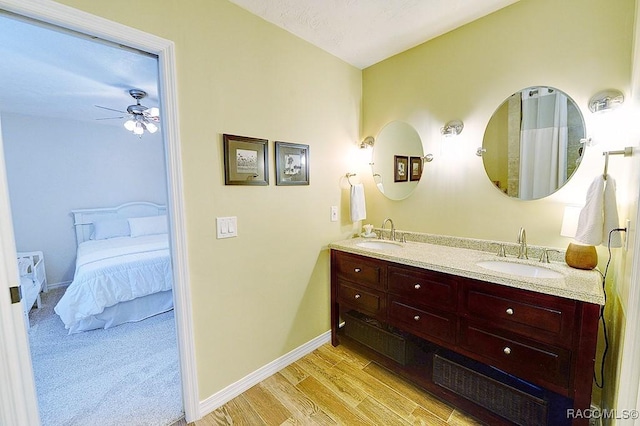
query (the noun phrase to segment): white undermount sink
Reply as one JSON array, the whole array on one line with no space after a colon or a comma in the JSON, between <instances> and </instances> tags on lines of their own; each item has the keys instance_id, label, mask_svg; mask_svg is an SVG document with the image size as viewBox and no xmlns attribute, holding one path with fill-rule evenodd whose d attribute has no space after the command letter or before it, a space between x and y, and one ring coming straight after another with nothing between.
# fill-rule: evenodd
<instances>
[{"instance_id":1,"label":"white undermount sink","mask_svg":"<svg viewBox=\"0 0 640 426\"><path fill-rule=\"evenodd\" d=\"M363 248L383 250L393 250L397 249L402 248L401 244L392 241L380 240L371 240L367 241L357 242L356 245Z\"/></svg>"},{"instance_id":2,"label":"white undermount sink","mask_svg":"<svg viewBox=\"0 0 640 426\"><path fill-rule=\"evenodd\" d=\"M562 273L540 266L504 261L491 260L489 261L482 261L477 263L477 265L483 268L498 272L525 277L538 278L561 278L564 276Z\"/></svg>"}]
</instances>

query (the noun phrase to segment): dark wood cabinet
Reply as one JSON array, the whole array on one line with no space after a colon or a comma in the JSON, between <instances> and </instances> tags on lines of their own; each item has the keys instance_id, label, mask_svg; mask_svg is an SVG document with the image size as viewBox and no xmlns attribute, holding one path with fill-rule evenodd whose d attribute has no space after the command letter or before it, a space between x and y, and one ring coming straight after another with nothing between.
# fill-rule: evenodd
<instances>
[{"instance_id":1,"label":"dark wood cabinet","mask_svg":"<svg viewBox=\"0 0 640 426\"><path fill-rule=\"evenodd\" d=\"M452 311L456 311L458 300L457 281L451 276L435 272L423 270L416 268L388 265L387 269L388 277L388 293L410 299L416 304L441 310Z\"/></svg>"},{"instance_id":2,"label":"dark wood cabinet","mask_svg":"<svg viewBox=\"0 0 640 426\"><path fill-rule=\"evenodd\" d=\"M564 298L419 268L332 249L331 301L332 345L338 345L340 337L339 327L341 311L353 310L372 317L394 328L443 349L504 372L570 399L574 409L587 410L590 406L593 368L596 348L599 305ZM391 363L388 367L458 405L482 419L495 423L497 418L483 407L460 398L433 383L428 362L425 367L415 368ZM588 424L584 419L575 419L573 424Z\"/></svg>"},{"instance_id":3,"label":"dark wood cabinet","mask_svg":"<svg viewBox=\"0 0 640 426\"><path fill-rule=\"evenodd\" d=\"M386 290L386 265L381 265L379 261L361 256L354 256L346 255L337 256L332 264L332 268L338 278L342 278L345 280L356 283L359 285L381 290Z\"/></svg>"},{"instance_id":4,"label":"dark wood cabinet","mask_svg":"<svg viewBox=\"0 0 640 426\"><path fill-rule=\"evenodd\" d=\"M464 288L463 301L461 313L464 317L478 321L484 321L492 327L496 327L549 343L570 348L576 319L576 311L581 302L483 282L467 279Z\"/></svg>"},{"instance_id":5,"label":"dark wood cabinet","mask_svg":"<svg viewBox=\"0 0 640 426\"><path fill-rule=\"evenodd\" d=\"M499 328L487 327L462 320L460 330L460 348L464 349L464 353L478 360L515 375L533 383L543 386L558 393L568 396L570 372L571 351L566 349L544 344L534 339L524 337L516 334L503 332Z\"/></svg>"},{"instance_id":6,"label":"dark wood cabinet","mask_svg":"<svg viewBox=\"0 0 640 426\"><path fill-rule=\"evenodd\" d=\"M362 286L358 286L352 283L338 280L337 291L337 301L343 305L349 307L373 317L378 318L384 318L386 311L386 296L384 292L378 291Z\"/></svg>"}]
</instances>

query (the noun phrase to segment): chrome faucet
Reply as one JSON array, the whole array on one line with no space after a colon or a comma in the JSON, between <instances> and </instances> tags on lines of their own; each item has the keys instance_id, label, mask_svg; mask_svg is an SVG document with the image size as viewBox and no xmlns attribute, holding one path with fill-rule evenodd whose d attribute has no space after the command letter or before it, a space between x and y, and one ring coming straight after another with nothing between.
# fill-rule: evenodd
<instances>
[{"instance_id":1,"label":"chrome faucet","mask_svg":"<svg viewBox=\"0 0 640 426\"><path fill-rule=\"evenodd\" d=\"M390 222L391 227L390 232L390 240L395 241L396 235L395 227L392 219L391 218L387 218L382 222L381 238L384 239L384 232L387 222Z\"/></svg>"},{"instance_id":2,"label":"chrome faucet","mask_svg":"<svg viewBox=\"0 0 640 426\"><path fill-rule=\"evenodd\" d=\"M519 231L517 239L517 243L520 244L518 251L518 255L517 258L520 259L528 259L528 251L526 239L526 232L525 230L522 226Z\"/></svg>"}]
</instances>

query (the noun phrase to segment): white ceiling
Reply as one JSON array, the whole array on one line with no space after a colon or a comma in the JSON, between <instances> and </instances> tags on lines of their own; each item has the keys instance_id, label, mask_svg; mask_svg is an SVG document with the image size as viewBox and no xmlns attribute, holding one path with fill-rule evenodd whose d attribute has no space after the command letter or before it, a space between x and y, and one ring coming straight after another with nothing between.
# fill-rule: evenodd
<instances>
[{"instance_id":1,"label":"white ceiling","mask_svg":"<svg viewBox=\"0 0 640 426\"><path fill-rule=\"evenodd\" d=\"M122 111L135 102L127 92L132 88L142 89L149 94L141 103L147 106L158 106L158 71L156 58L151 56L81 36L20 20L0 13L0 111L56 118L65 118L119 125L125 120L95 120L123 116L117 112L98 108L95 105ZM359 68L364 68L513 3L519 0L230 0L237 5Z\"/></svg>"},{"instance_id":2,"label":"white ceiling","mask_svg":"<svg viewBox=\"0 0 640 426\"><path fill-rule=\"evenodd\" d=\"M230 0L230 1L355 66L362 69L452 30L518 1L519 0Z\"/></svg>"}]
</instances>

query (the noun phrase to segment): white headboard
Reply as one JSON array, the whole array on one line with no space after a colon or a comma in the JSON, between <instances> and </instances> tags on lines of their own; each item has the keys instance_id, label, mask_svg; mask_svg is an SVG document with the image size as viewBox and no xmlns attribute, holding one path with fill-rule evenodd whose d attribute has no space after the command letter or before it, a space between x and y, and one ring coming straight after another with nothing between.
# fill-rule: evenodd
<instances>
[{"instance_id":1,"label":"white headboard","mask_svg":"<svg viewBox=\"0 0 640 426\"><path fill-rule=\"evenodd\" d=\"M78 245L83 242L90 239L93 232L93 222L100 219L108 219L142 217L149 216L162 215L166 214L166 206L148 202L130 202L114 207L71 210L73 216L77 243Z\"/></svg>"}]
</instances>

